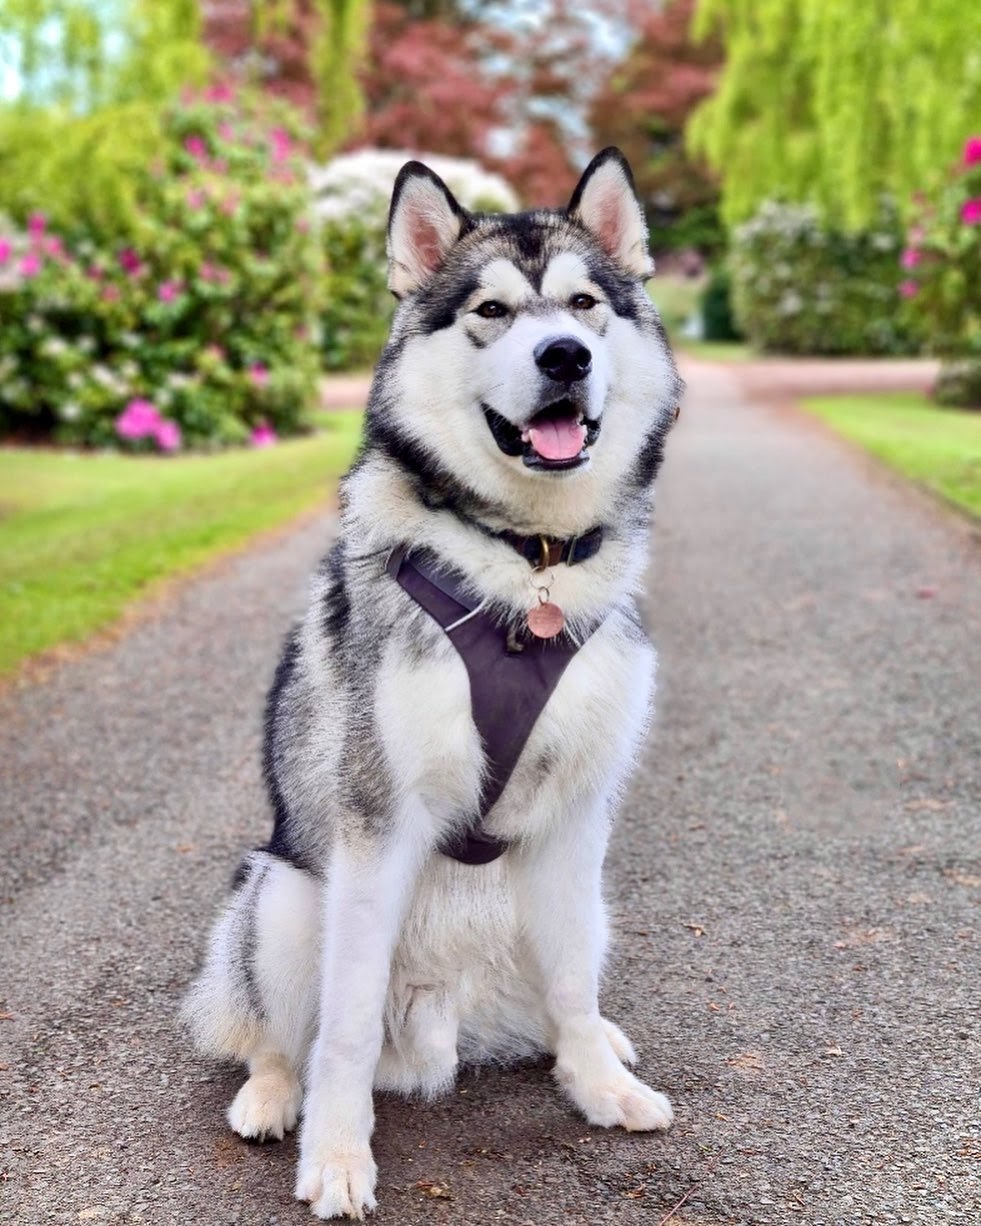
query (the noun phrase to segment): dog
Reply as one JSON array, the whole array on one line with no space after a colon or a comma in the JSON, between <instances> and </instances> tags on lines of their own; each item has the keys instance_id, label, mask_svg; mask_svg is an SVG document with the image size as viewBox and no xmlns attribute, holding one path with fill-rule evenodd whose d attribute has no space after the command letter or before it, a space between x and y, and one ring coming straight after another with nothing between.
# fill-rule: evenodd
<instances>
[{"instance_id":1,"label":"dog","mask_svg":"<svg viewBox=\"0 0 981 1226\"><path fill-rule=\"evenodd\" d=\"M275 820L271 842L245 859L185 1004L185 1017L202 1052L246 1062L249 1076L228 1109L229 1125L245 1139L281 1139L302 1117L296 1194L319 1218L361 1218L375 1207L372 1089L431 1097L451 1087L459 1065L554 1055L556 1081L592 1125L645 1131L670 1127L671 1104L627 1069L636 1059L629 1039L598 1011L598 989L607 935L600 875L615 807L650 719L655 658L635 603L646 561L653 483L682 390L662 325L643 285L653 272L643 211L622 153L608 148L588 165L566 209L504 215L467 212L427 166L410 161L396 179L388 221L389 279L399 306L372 385L361 452L341 486L341 533L316 574L307 613L286 641L267 705L264 767Z\"/></svg>"}]
</instances>

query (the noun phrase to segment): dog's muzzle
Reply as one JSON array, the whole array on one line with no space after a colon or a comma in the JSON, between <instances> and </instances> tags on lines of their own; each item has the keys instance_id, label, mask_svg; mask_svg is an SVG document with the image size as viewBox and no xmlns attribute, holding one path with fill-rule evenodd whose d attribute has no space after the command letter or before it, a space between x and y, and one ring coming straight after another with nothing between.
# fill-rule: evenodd
<instances>
[{"instance_id":1,"label":"dog's muzzle","mask_svg":"<svg viewBox=\"0 0 981 1226\"><path fill-rule=\"evenodd\" d=\"M521 457L525 467L545 471L569 471L589 462L588 450L600 435L601 420L587 418L570 397L562 397L547 405L533 416L523 427L514 424L486 404L482 404L482 410L496 444L505 455Z\"/></svg>"}]
</instances>

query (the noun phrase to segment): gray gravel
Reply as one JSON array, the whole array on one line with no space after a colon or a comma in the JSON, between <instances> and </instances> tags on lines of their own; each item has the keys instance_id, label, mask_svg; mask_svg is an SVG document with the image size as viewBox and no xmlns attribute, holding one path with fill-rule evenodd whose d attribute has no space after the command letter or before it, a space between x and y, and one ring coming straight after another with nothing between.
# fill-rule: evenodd
<instances>
[{"instance_id":1,"label":"gray gravel","mask_svg":"<svg viewBox=\"0 0 981 1226\"><path fill-rule=\"evenodd\" d=\"M379 1223L656 1224L686 1194L672 1224L972 1223L981 1220L978 955L981 565L972 530L802 417L744 404L730 374L698 365L662 480L649 614L662 656L658 724L627 804L609 868L609 893L620 934L604 1002L641 1048L642 1073L675 1101L675 1130L656 1138L592 1131L564 1106L543 1067L464 1076L453 1096L432 1106L381 1101L375 1146L381 1169ZM208 920L243 847L263 839L268 825L257 767L260 706L284 627L303 600L305 577L331 530L326 518L230 562L177 594L125 638L0 699L3 786L2 955L0 1222L300 1224L307 1212L290 1199L295 1143L253 1148L229 1134L221 1118L238 1074L190 1056L173 1022Z\"/></svg>"}]
</instances>

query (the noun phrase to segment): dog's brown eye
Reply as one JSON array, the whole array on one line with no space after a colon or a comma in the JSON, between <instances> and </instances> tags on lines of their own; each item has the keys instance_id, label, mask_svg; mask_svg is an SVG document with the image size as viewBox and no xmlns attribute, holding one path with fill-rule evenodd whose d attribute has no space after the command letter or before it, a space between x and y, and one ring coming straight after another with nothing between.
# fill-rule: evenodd
<instances>
[{"instance_id":1,"label":"dog's brown eye","mask_svg":"<svg viewBox=\"0 0 981 1226\"><path fill-rule=\"evenodd\" d=\"M571 308L578 310L588 310L597 305L597 299L586 293L580 293L573 296L570 301Z\"/></svg>"},{"instance_id":2,"label":"dog's brown eye","mask_svg":"<svg viewBox=\"0 0 981 1226\"><path fill-rule=\"evenodd\" d=\"M490 319L502 317L508 313L508 308L503 304L494 300L490 300L483 303L475 309L475 313L484 318Z\"/></svg>"}]
</instances>

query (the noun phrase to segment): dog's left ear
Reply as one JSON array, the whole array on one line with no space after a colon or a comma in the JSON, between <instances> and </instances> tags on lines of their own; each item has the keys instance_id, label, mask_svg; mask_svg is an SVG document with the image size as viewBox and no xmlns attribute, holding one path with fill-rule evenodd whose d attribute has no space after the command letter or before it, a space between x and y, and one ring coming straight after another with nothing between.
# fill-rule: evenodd
<instances>
[{"instance_id":1,"label":"dog's left ear","mask_svg":"<svg viewBox=\"0 0 981 1226\"><path fill-rule=\"evenodd\" d=\"M387 244L389 263L389 287L396 297L402 297L420 287L442 264L450 250L468 227L470 218L437 174L418 161L411 161L403 166L395 182L389 216Z\"/></svg>"},{"instance_id":2,"label":"dog's left ear","mask_svg":"<svg viewBox=\"0 0 981 1226\"><path fill-rule=\"evenodd\" d=\"M632 275L645 280L653 275L654 267L648 248L648 230L642 207L637 197L629 165L619 149L610 147L597 154L585 170L572 196L567 209L568 216L592 232L604 250Z\"/></svg>"}]
</instances>

